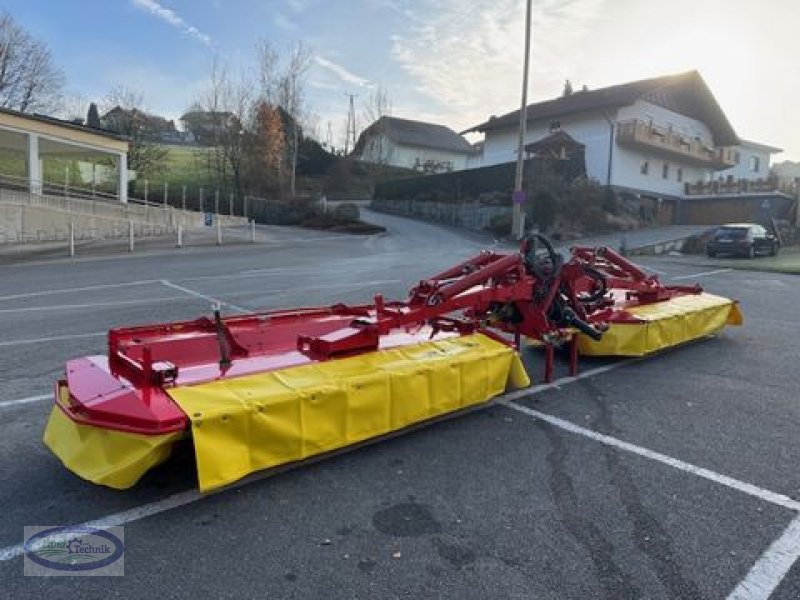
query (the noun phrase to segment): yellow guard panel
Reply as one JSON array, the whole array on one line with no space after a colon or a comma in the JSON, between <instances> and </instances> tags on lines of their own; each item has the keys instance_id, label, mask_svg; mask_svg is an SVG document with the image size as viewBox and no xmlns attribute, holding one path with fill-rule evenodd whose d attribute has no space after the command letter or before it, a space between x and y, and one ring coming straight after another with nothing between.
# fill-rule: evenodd
<instances>
[{"instance_id":1,"label":"yellow guard panel","mask_svg":"<svg viewBox=\"0 0 800 600\"><path fill-rule=\"evenodd\" d=\"M228 484L250 473L334 450L419 423L440 415L485 402L511 387L526 387L530 382L519 357L513 349L482 334L474 334L276 371L167 390L191 420L200 489L206 491Z\"/></svg>"},{"instance_id":2,"label":"yellow guard panel","mask_svg":"<svg viewBox=\"0 0 800 600\"><path fill-rule=\"evenodd\" d=\"M95 427L74 422L56 405L52 410L44 435L44 442L69 470L90 481L117 489L125 489L133 486L146 471L167 459L170 455L172 444L182 436L183 432L160 435L142 435Z\"/></svg>"},{"instance_id":3,"label":"yellow guard panel","mask_svg":"<svg viewBox=\"0 0 800 600\"><path fill-rule=\"evenodd\" d=\"M666 301L629 308L627 312L641 320L641 323L614 323L604 335L601 340L596 342L581 333L579 336L579 349L581 354L593 356L641 356L715 333L727 325L741 325L743 320L738 304L732 300L706 293L678 296Z\"/></svg>"}]
</instances>

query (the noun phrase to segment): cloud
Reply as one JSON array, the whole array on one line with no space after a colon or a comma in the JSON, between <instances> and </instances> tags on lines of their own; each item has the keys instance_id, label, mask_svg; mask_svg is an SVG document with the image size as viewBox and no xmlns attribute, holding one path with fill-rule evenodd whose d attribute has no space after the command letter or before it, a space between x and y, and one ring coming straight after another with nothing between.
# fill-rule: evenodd
<instances>
[{"instance_id":1,"label":"cloud","mask_svg":"<svg viewBox=\"0 0 800 600\"><path fill-rule=\"evenodd\" d=\"M288 6L296 13L301 13L305 11L308 7L310 3L310 0L288 0Z\"/></svg>"},{"instance_id":2,"label":"cloud","mask_svg":"<svg viewBox=\"0 0 800 600\"><path fill-rule=\"evenodd\" d=\"M210 45L211 41L210 37L185 21L181 16L171 9L164 7L155 0L131 0L134 6L139 9L149 13L165 22L184 33L206 45Z\"/></svg>"},{"instance_id":3,"label":"cloud","mask_svg":"<svg viewBox=\"0 0 800 600\"><path fill-rule=\"evenodd\" d=\"M428 0L417 8L430 16L425 23L415 23L390 37L392 57L416 83L416 90L437 102L440 107L436 112L454 128L465 128L481 122L490 116L518 108L521 80L525 6L524 0L475 0L466 11L463 0ZM583 75L572 70L587 50L586 41L593 25L602 15L604 0L538 0L534 3L533 38L531 54L531 100L551 97L559 94L565 78L570 78L577 84L576 78Z\"/></svg>"},{"instance_id":4,"label":"cloud","mask_svg":"<svg viewBox=\"0 0 800 600\"><path fill-rule=\"evenodd\" d=\"M369 86L370 84L369 80L354 74L344 67L330 60L315 54L314 60L318 65L328 70L337 76L343 82L360 86Z\"/></svg>"},{"instance_id":5,"label":"cloud","mask_svg":"<svg viewBox=\"0 0 800 600\"><path fill-rule=\"evenodd\" d=\"M283 29L288 30L293 30L297 28L296 24L282 13L278 12L274 14L273 20L274 24Z\"/></svg>"},{"instance_id":6,"label":"cloud","mask_svg":"<svg viewBox=\"0 0 800 600\"><path fill-rule=\"evenodd\" d=\"M389 10L413 22L420 22L424 21L415 12L408 8L402 0L369 0L368 4L369 4L376 8Z\"/></svg>"}]
</instances>

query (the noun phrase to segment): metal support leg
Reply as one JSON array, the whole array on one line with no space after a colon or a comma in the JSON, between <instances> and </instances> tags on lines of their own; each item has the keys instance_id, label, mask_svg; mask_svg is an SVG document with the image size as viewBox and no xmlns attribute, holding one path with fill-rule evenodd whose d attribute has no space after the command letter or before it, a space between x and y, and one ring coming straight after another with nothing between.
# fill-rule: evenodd
<instances>
[{"instance_id":1,"label":"metal support leg","mask_svg":"<svg viewBox=\"0 0 800 600\"><path fill-rule=\"evenodd\" d=\"M545 343L545 364L544 383L551 383L553 378L554 360L554 349L553 344Z\"/></svg>"},{"instance_id":2,"label":"metal support leg","mask_svg":"<svg viewBox=\"0 0 800 600\"><path fill-rule=\"evenodd\" d=\"M578 375L579 369L579 355L578 336L574 334L570 337L569 348L570 356L569 369L570 375L574 377Z\"/></svg>"}]
</instances>

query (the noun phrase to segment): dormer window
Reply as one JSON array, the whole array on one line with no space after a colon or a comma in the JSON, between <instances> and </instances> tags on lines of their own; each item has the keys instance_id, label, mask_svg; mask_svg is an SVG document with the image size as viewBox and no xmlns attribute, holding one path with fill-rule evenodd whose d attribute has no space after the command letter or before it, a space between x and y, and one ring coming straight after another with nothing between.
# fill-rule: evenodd
<instances>
[{"instance_id":1,"label":"dormer window","mask_svg":"<svg viewBox=\"0 0 800 600\"><path fill-rule=\"evenodd\" d=\"M649 160L645 160L641 162L640 169L640 173L643 175L648 175L649 171Z\"/></svg>"},{"instance_id":2,"label":"dormer window","mask_svg":"<svg viewBox=\"0 0 800 600\"><path fill-rule=\"evenodd\" d=\"M556 120L550 122L549 127L549 132L552 133L559 131L561 129L561 125L560 121Z\"/></svg>"},{"instance_id":3,"label":"dormer window","mask_svg":"<svg viewBox=\"0 0 800 600\"><path fill-rule=\"evenodd\" d=\"M760 162L759 157L755 156L751 156L750 158L749 165L750 171L755 173L759 172L760 168Z\"/></svg>"}]
</instances>

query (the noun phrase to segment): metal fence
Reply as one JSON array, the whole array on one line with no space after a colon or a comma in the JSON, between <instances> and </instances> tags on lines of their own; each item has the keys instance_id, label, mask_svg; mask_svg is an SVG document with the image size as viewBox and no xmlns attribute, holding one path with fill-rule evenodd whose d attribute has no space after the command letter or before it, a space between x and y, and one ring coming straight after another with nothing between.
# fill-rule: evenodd
<instances>
[{"instance_id":1,"label":"metal fence","mask_svg":"<svg viewBox=\"0 0 800 600\"><path fill-rule=\"evenodd\" d=\"M75 240L114 239L131 237L142 238L176 234L179 228L189 230L206 226L208 220L222 227L244 226L248 221L241 217L217 214L209 216L205 213L181 210L168 205L148 203L134 199L124 205L117 200L84 198L46 194L33 194L24 190L0 189L0 244L18 244Z\"/></svg>"}]
</instances>

